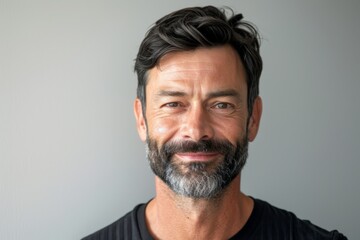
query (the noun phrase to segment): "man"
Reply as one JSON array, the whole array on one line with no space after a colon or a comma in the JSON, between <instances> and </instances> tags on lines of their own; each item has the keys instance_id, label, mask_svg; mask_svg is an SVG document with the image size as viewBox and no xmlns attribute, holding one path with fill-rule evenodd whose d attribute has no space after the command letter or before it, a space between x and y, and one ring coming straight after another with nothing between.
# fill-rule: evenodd
<instances>
[{"instance_id":1,"label":"man","mask_svg":"<svg viewBox=\"0 0 360 240\"><path fill-rule=\"evenodd\" d=\"M172 13L158 20L147 34L140 47L136 60L135 67L138 77L137 97L134 107L138 131L141 139L146 142L148 159L155 176L156 196L146 204L142 204L114 223L84 239L267 239L347 239L337 231L326 231L306 221L300 220L292 213L274 207L263 201L249 197L240 191L241 170L247 158L248 143L254 140L258 132L262 110L262 101L259 95L259 80L262 69L262 62L259 52L259 41L257 30L251 25L243 21L241 14L233 15L228 19L225 11L210 6L202 8L187 8Z\"/></svg>"}]
</instances>

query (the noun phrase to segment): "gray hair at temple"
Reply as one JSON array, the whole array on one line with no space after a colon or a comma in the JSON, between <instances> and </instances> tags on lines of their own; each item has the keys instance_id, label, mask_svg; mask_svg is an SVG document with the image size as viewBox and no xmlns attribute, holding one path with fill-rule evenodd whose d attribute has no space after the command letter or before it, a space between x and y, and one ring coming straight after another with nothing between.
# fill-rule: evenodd
<instances>
[{"instance_id":1,"label":"gray hair at temple","mask_svg":"<svg viewBox=\"0 0 360 240\"><path fill-rule=\"evenodd\" d=\"M145 89L146 87L149 70L156 66L160 59L165 55L171 52L182 51L188 51L203 47L212 47L226 45L232 46L236 50L245 68L247 77L248 109L250 118L254 101L259 94L259 81L262 70L262 59L259 52L260 44L259 34L255 26L243 20L243 14L234 14L233 10L229 8L218 9L212 6L205 7L197 7L185 8L171 13L161 18L150 28L140 46L135 62L135 71L138 77L137 96L140 100L142 104L142 110L145 118L146 93ZM230 12L230 17L226 15Z\"/></svg>"}]
</instances>

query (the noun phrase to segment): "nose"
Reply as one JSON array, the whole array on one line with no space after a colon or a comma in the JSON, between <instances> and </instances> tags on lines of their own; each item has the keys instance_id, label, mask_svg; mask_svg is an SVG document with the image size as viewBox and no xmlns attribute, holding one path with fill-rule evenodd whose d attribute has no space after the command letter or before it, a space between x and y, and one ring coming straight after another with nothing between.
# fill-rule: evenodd
<instances>
[{"instance_id":1,"label":"nose","mask_svg":"<svg viewBox=\"0 0 360 240\"><path fill-rule=\"evenodd\" d=\"M182 137L187 140L191 140L197 142L201 140L207 140L213 138L214 132L209 114L205 107L198 104L199 105L194 105L188 108L187 113L183 117L182 125L181 130Z\"/></svg>"}]
</instances>

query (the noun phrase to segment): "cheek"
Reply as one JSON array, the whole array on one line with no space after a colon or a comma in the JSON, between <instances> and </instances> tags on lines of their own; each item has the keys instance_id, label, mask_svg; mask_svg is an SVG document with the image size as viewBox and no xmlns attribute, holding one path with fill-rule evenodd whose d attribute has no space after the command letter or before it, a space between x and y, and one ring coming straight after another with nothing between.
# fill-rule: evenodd
<instances>
[{"instance_id":1,"label":"cheek","mask_svg":"<svg viewBox=\"0 0 360 240\"><path fill-rule=\"evenodd\" d=\"M224 118L220 119L222 120L218 119L215 121L213 121L213 127L215 131L215 137L222 139L226 139L230 141L231 143L236 144L238 141L243 139L246 135L246 122L239 118L230 119Z\"/></svg>"},{"instance_id":2,"label":"cheek","mask_svg":"<svg viewBox=\"0 0 360 240\"><path fill-rule=\"evenodd\" d=\"M149 131L150 137L155 139L161 144L164 142L168 141L177 131L179 124L180 123L176 120L178 119L170 118L154 118L149 125Z\"/></svg>"},{"instance_id":3,"label":"cheek","mask_svg":"<svg viewBox=\"0 0 360 240\"><path fill-rule=\"evenodd\" d=\"M169 128L166 126L160 126L154 129L154 130L156 134L163 134L167 132L168 132Z\"/></svg>"}]
</instances>

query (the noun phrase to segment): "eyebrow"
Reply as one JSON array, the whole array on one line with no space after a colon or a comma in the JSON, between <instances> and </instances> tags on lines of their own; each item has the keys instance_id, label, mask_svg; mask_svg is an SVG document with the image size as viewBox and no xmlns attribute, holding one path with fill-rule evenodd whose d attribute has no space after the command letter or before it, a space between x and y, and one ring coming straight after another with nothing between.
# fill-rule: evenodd
<instances>
[{"instance_id":1,"label":"eyebrow","mask_svg":"<svg viewBox=\"0 0 360 240\"><path fill-rule=\"evenodd\" d=\"M226 90L222 90L211 92L207 94L207 98L225 97L234 97L240 100L241 98L240 99L240 94L236 91L233 89L228 89Z\"/></svg>"},{"instance_id":2,"label":"eyebrow","mask_svg":"<svg viewBox=\"0 0 360 240\"><path fill-rule=\"evenodd\" d=\"M179 91L166 90L162 90L157 93L156 94L157 97L169 96L173 96L178 97L185 96L186 94L185 92Z\"/></svg>"},{"instance_id":3,"label":"eyebrow","mask_svg":"<svg viewBox=\"0 0 360 240\"><path fill-rule=\"evenodd\" d=\"M241 100L240 94L235 90L233 89L227 89L225 90L221 90L208 93L206 96L207 99L215 98L220 97L234 97L239 100ZM187 95L186 93L182 91L168 90L162 90L156 93L156 98L165 97L182 97Z\"/></svg>"}]
</instances>

